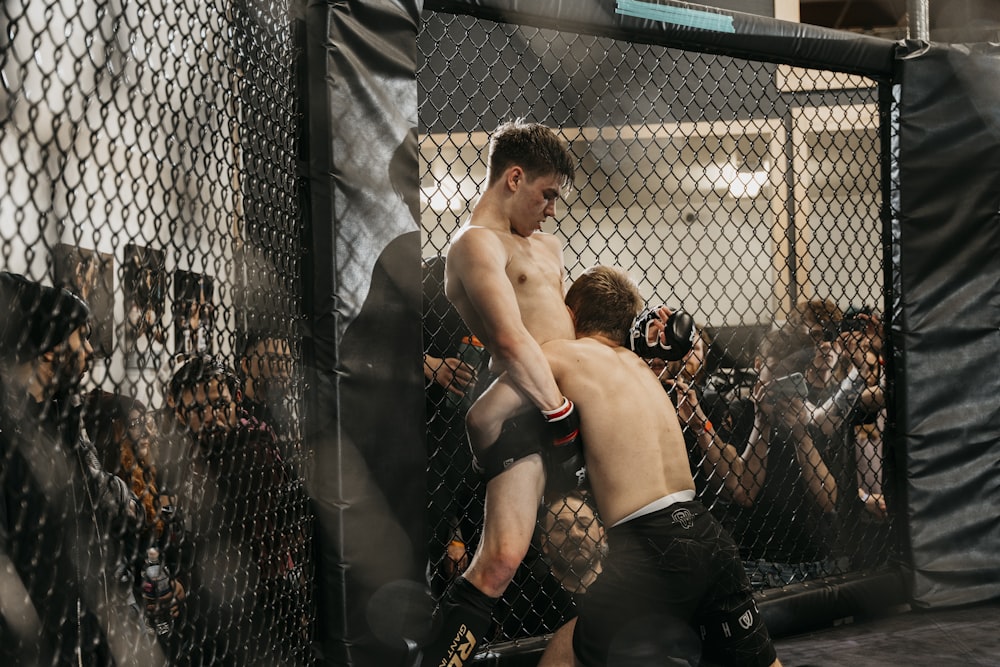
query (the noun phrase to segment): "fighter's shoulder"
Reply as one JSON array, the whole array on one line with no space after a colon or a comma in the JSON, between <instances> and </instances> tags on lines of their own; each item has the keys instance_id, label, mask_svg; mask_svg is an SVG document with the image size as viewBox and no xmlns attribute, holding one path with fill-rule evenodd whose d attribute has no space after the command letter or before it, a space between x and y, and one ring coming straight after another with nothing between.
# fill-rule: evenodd
<instances>
[{"instance_id":1,"label":"fighter's shoulder","mask_svg":"<svg viewBox=\"0 0 1000 667\"><path fill-rule=\"evenodd\" d=\"M551 360L571 361L575 359L585 358L592 355L594 351L599 350L601 346L593 340L586 338L580 338L576 339L554 339L546 341L542 344L542 348L547 357Z\"/></svg>"},{"instance_id":2,"label":"fighter's shoulder","mask_svg":"<svg viewBox=\"0 0 1000 667\"><path fill-rule=\"evenodd\" d=\"M558 237L550 233L539 231L537 231L531 235L531 239L537 242L553 248L556 251L561 253L562 247L562 243Z\"/></svg>"},{"instance_id":3,"label":"fighter's shoulder","mask_svg":"<svg viewBox=\"0 0 1000 667\"><path fill-rule=\"evenodd\" d=\"M458 246L488 244L492 245L497 244L502 244L503 237L497 230L489 226L475 224L468 222L460 227L453 236L450 243L451 248Z\"/></svg>"},{"instance_id":4,"label":"fighter's shoulder","mask_svg":"<svg viewBox=\"0 0 1000 667\"><path fill-rule=\"evenodd\" d=\"M503 238L497 231L489 227L466 223L453 236L449 246L448 256L458 258L465 256L478 257L487 253L504 253L505 249Z\"/></svg>"}]
</instances>

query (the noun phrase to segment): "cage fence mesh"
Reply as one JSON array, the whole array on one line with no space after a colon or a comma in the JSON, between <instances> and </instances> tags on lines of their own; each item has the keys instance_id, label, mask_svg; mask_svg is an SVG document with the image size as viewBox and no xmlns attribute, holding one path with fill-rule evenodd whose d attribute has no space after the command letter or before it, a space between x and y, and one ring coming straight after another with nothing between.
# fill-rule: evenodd
<instances>
[{"instance_id":1,"label":"cage fence mesh","mask_svg":"<svg viewBox=\"0 0 1000 667\"><path fill-rule=\"evenodd\" d=\"M244 0L213 2L78 2L5 0L0 8L0 255L2 311L0 506L0 662L11 664L310 664L313 610L309 553L312 520L302 485L306 459L299 425L302 384L299 337L301 220L296 166L299 110L292 79L296 55L287 3Z\"/></svg>"},{"instance_id":2,"label":"cage fence mesh","mask_svg":"<svg viewBox=\"0 0 1000 667\"><path fill-rule=\"evenodd\" d=\"M485 181L489 132L501 122L521 118L544 123L562 134L578 164L574 190L543 229L561 239L570 280L596 263L622 266L636 279L648 303L682 307L696 318L700 334L696 351L677 364L649 363L670 392L675 377L693 385L717 436L709 444L687 426L685 434L699 497L737 538L752 585L761 592L807 580L879 567L893 559L894 513L884 503L886 401L883 268L880 113L877 82L860 77L482 20L462 15L425 12L418 40L425 360L429 461L430 581L436 594L466 567L480 537L484 488L472 470L463 421L468 402L456 401L437 372L444 357L465 358L460 344L470 333L442 294L441 267L451 236L467 218ZM575 612L573 598L599 575L604 533L587 497L543 505L530 554L494 612L496 642L550 633ZM472 362L486 376L481 353ZM565 522L568 507L580 525Z\"/></svg>"}]
</instances>

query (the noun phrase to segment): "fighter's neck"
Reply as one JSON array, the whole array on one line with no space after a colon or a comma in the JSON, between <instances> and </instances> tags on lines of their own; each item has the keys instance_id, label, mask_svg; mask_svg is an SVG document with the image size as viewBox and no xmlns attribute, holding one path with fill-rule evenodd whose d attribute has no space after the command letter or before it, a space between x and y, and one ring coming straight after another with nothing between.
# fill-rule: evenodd
<instances>
[{"instance_id":1,"label":"fighter's neck","mask_svg":"<svg viewBox=\"0 0 1000 667\"><path fill-rule=\"evenodd\" d=\"M589 334L581 335L580 338L590 338L602 344L612 348L621 346L621 341L615 340L603 334L597 333L591 333Z\"/></svg>"}]
</instances>

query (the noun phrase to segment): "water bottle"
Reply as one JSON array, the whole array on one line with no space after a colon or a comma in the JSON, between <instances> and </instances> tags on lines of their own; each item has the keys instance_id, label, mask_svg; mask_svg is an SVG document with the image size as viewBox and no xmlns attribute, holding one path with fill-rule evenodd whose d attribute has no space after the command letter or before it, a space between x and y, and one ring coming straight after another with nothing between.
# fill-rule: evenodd
<instances>
[{"instance_id":1,"label":"water bottle","mask_svg":"<svg viewBox=\"0 0 1000 667\"><path fill-rule=\"evenodd\" d=\"M472 368L475 373L479 371L486 354L485 348L478 338L474 336L464 336L460 342L457 357ZM465 395L461 396L449 391L446 396L448 402L454 409L466 409L472 404L470 395L474 388L474 382L465 387Z\"/></svg>"},{"instance_id":2,"label":"water bottle","mask_svg":"<svg viewBox=\"0 0 1000 667\"><path fill-rule=\"evenodd\" d=\"M147 625L158 635L162 636L170 633L172 626L171 606L173 599L173 587L169 573L165 565L160 563L160 553L158 548L150 547L147 551L146 563L142 571L142 591Z\"/></svg>"}]
</instances>

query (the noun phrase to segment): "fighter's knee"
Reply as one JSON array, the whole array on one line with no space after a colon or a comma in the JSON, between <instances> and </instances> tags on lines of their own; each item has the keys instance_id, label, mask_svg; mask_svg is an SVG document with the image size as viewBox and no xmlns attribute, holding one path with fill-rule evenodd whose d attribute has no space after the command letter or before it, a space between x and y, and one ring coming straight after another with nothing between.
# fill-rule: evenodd
<instances>
[{"instance_id":1,"label":"fighter's knee","mask_svg":"<svg viewBox=\"0 0 1000 667\"><path fill-rule=\"evenodd\" d=\"M500 430L495 428L488 416L487 411L480 408L478 403L474 403L469 409L466 415L465 421L466 429L469 441L474 451L480 450L493 442L496 438L496 433L490 440L490 434L491 430Z\"/></svg>"},{"instance_id":2,"label":"fighter's knee","mask_svg":"<svg viewBox=\"0 0 1000 667\"><path fill-rule=\"evenodd\" d=\"M513 579L518 568L524 556L514 549L501 549L491 553L485 558L481 558L474 569L467 571L465 575L474 585L488 595L500 597Z\"/></svg>"}]
</instances>

